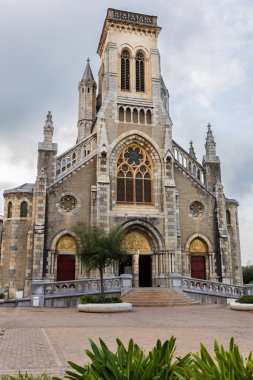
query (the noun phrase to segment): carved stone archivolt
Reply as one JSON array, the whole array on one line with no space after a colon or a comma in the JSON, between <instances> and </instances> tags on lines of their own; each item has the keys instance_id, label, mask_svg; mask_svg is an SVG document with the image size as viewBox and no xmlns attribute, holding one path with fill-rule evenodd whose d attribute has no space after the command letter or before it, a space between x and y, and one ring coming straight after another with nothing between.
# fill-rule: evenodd
<instances>
[{"instance_id":1,"label":"carved stone archivolt","mask_svg":"<svg viewBox=\"0 0 253 380\"><path fill-rule=\"evenodd\" d=\"M57 251L67 251L72 252L76 250L76 246L75 241L71 236L64 236L58 241L57 246Z\"/></svg>"},{"instance_id":2,"label":"carved stone archivolt","mask_svg":"<svg viewBox=\"0 0 253 380\"><path fill-rule=\"evenodd\" d=\"M138 231L133 231L131 232L130 232L125 236L123 245L126 250L133 253L142 252L149 252L149 254L152 250L149 242L146 236Z\"/></svg>"}]
</instances>

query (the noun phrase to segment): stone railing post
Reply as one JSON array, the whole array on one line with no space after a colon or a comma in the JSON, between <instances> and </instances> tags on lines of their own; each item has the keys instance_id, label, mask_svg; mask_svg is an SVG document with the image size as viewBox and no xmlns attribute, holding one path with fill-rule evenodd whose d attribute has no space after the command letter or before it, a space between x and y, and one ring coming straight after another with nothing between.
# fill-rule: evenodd
<instances>
[{"instance_id":1,"label":"stone railing post","mask_svg":"<svg viewBox=\"0 0 253 380\"><path fill-rule=\"evenodd\" d=\"M169 282L169 288L172 288L177 291L182 291L182 276L180 274L176 273L170 273L169 275L169 279L168 284Z\"/></svg>"},{"instance_id":2,"label":"stone railing post","mask_svg":"<svg viewBox=\"0 0 253 380\"><path fill-rule=\"evenodd\" d=\"M131 291L132 287L132 280L133 276L129 274L124 274L120 275L121 293L121 295L125 295L126 294L130 291Z\"/></svg>"},{"instance_id":3,"label":"stone railing post","mask_svg":"<svg viewBox=\"0 0 253 380\"><path fill-rule=\"evenodd\" d=\"M32 285L31 305L31 306L36 307L44 307L44 287L45 281L43 280L33 280Z\"/></svg>"},{"instance_id":4,"label":"stone railing post","mask_svg":"<svg viewBox=\"0 0 253 380\"><path fill-rule=\"evenodd\" d=\"M243 285L245 286L245 291L246 295L253 295L253 284L247 284Z\"/></svg>"}]
</instances>

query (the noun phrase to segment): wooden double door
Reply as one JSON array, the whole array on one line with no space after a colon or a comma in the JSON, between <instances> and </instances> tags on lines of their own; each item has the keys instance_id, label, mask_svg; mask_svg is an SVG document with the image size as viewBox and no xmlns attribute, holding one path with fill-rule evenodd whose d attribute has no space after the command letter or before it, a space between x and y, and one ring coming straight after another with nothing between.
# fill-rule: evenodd
<instances>
[{"instance_id":1,"label":"wooden double door","mask_svg":"<svg viewBox=\"0 0 253 380\"><path fill-rule=\"evenodd\" d=\"M205 255L193 256L192 254L191 259L191 276L192 278L203 279L205 280L206 278L206 270Z\"/></svg>"},{"instance_id":2,"label":"wooden double door","mask_svg":"<svg viewBox=\"0 0 253 380\"><path fill-rule=\"evenodd\" d=\"M70 281L75 280L75 256L70 254L59 254L57 260L57 281Z\"/></svg>"}]
</instances>

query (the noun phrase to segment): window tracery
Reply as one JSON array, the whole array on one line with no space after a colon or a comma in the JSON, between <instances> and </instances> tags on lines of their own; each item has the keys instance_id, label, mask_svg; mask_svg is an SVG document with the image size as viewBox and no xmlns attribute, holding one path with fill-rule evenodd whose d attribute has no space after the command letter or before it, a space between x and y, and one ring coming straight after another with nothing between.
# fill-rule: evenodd
<instances>
[{"instance_id":1,"label":"window tracery","mask_svg":"<svg viewBox=\"0 0 253 380\"><path fill-rule=\"evenodd\" d=\"M130 89L130 55L128 51L127 50L123 50L121 54L121 90L125 90L129 91Z\"/></svg>"},{"instance_id":2,"label":"window tracery","mask_svg":"<svg viewBox=\"0 0 253 380\"><path fill-rule=\"evenodd\" d=\"M144 81L145 72L144 61L144 56L142 52L137 52L136 57L135 65L136 69L136 91L139 92L144 92L145 90Z\"/></svg>"},{"instance_id":3,"label":"window tracery","mask_svg":"<svg viewBox=\"0 0 253 380\"><path fill-rule=\"evenodd\" d=\"M152 191L153 169L152 162L147 152L143 148L136 144L132 144L129 146L125 147L118 158L116 171L117 183L117 202L122 203L127 203L152 204Z\"/></svg>"},{"instance_id":4,"label":"window tracery","mask_svg":"<svg viewBox=\"0 0 253 380\"><path fill-rule=\"evenodd\" d=\"M71 195L66 195L62 197L60 201L60 208L65 212L69 212L73 210L77 207L77 202L76 198Z\"/></svg>"}]
</instances>

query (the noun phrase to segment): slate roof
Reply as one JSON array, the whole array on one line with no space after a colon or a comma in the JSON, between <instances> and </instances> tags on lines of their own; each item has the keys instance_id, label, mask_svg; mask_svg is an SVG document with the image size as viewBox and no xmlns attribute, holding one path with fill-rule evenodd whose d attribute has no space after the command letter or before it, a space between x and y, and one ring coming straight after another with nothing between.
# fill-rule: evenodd
<instances>
[{"instance_id":1,"label":"slate roof","mask_svg":"<svg viewBox=\"0 0 253 380\"><path fill-rule=\"evenodd\" d=\"M22 193L26 192L27 193L31 193L33 192L34 184L30 183L26 183L24 184L19 186L15 188L6 190L5 189L4 194L13 193Z\"/></svg>"}]
</instances>

